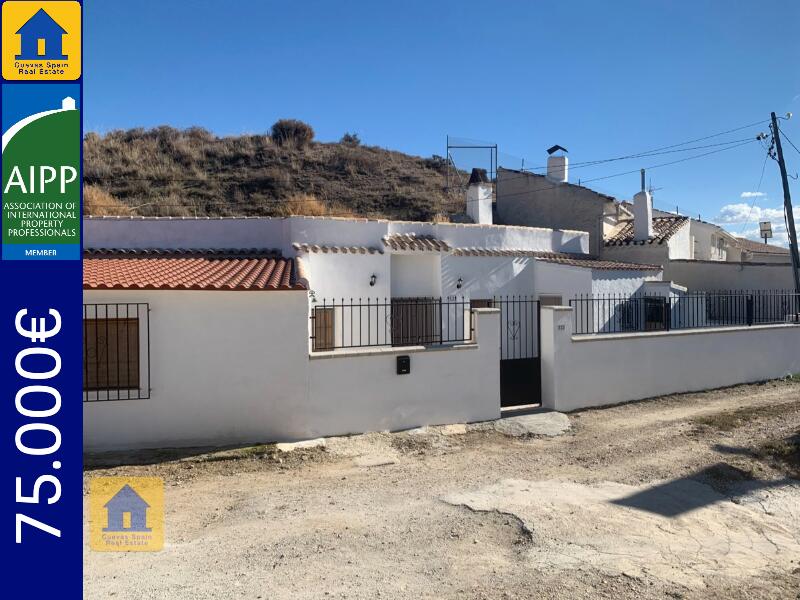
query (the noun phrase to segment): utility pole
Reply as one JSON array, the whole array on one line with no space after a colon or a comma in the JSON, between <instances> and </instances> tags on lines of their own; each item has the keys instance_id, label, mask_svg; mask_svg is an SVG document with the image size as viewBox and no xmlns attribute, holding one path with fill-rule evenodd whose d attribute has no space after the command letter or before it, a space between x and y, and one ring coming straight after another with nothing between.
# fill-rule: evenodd
<instances>
[{"instance_id":1,"label":"utility pole","mask_svg":"<svg viewBox=\"0 0 800 600\"><path fill-rule=\"evenodd\" d=\"M783 155L779 128L776 113L772 111L771 116L773 138L775 142L778 162L781 176L784 194L784 204L787 220L793 273L796 293L800 294L800 257L798 254L798 243L793 214L793 210L786 167Z\"/></svg>"}]
</instances>

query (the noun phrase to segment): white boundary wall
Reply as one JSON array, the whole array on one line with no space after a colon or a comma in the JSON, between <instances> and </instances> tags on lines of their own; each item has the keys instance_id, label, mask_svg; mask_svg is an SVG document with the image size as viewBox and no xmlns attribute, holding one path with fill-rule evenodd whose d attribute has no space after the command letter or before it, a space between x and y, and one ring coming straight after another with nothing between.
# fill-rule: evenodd
<instances>
[{"instance_id":1,"label":"white boundary wall","mask_svg":"<svg viewBox=\"0 0 800 600\"><path fill-rule=\"evenodd\" d=\"M541 307L542 406L560 411L570 411L588 407L600 406L676 393L717 388L743 383L772 379L800 372L800 325L784 325L722 328L659 332L573 336L573 310L569 307Z\"/></svg>"},{"instance_id":2,"label":"white boundary wall","mask_svg":"<svg viewBox=\"0 0 800 600\"><path fill-rule=\"evenodd\" d=\"M476 342L451 349L425 349L420 347L328 353L324 357L309 358L308 295L298 291L243 292L138 290L134 291L85 291L85 303L147 302L150 306L150 358L151 389L150 399L84 402L84 449L93 450L221 445L306 439L311 437L499 418L499 315L495 309L476 310ZM411 354L411 374L396 375L396 355Z\"/></svg>"},{"instance_id":3,"label":"white boundary wall","mask_svg":"<svg viewBox=\"0 0 800 600\"><path fill-rule=\"evenodd\" d=\"M302 409L303 414L315 415L300 437L311 437L379 430L401 430L421 425L484 421L500 418L499 345L499 309L474 309L476 344L466 344L449 348L380 348L351 351L345 354L338 352L313 353L310 359L308 402ZM404 375L396 375L396 358L400 355L410 355L411 373Z\"/></svg>"}]
</instances>

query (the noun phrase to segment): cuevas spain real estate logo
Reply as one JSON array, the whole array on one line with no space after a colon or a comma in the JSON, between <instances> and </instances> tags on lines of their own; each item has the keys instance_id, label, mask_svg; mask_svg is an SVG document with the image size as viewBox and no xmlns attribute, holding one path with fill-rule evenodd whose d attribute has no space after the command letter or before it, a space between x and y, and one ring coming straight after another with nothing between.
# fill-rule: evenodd
<instances>
[{"instance_id":1,"label":"cuevas spain real estate logo","mask_svg":"<svg viewBox=\"0 0 800 600\"><path fill-rule=\"evenodd\" d=\"M42 84L31 87L5 83L3 87L2 185L2 260L80 260L80 115L76 100L80 93L78 84Z\"/></svg>"},{"instance_id":2,"label":"cuevas spain real estate logo","mask_svg":"<svg viewBox=\"0 0 800 600\"><path fill-rule=\"evenodd\" d=\"M17 81L76 80L81 76L81 4L73 1L26 1L8 0L2 4L2 73L4 79Z\"/></svg>"},{"instance_id":3,"label":"cuevas spain real estate logo","mask_svg":"<svg viewBox=\"0 0 800 600\"><path fill-rule=\"evenodd\" d=\"M95 477L90 480L89 499L89 541L91 549L97 551L119 551L152 552L162 550L164 541L164 479L151 477Z\"/></svg>"}]
</instances>

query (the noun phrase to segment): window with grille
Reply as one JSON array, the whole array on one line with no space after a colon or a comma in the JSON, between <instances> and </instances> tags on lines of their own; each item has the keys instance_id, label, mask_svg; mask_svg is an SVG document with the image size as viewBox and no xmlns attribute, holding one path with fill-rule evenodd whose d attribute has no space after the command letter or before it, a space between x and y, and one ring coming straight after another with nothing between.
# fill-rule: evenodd
<instances>
[{"instance_id":1,"label":"window with grille","mask_svg":"<svg viewBox=\"0 0 800 600\"><path fill-rule=\"evenodd\" d=\"M83 388L85 401L108 400L119 400L149 398L149 308L147 304L86 304L84 308L83 331Z\"/></svg>"},{"instance_id":2,"label":"window with grille","mask_svg":"<svg viewBox=\"0 0 800 600\"><path fill-rule=\"evenodd\" d=\"M84 390L119 390L139 388L139 318L128 318L126 319L89 319L84 322L85 371Z\"/></svg>"}]
</instances>

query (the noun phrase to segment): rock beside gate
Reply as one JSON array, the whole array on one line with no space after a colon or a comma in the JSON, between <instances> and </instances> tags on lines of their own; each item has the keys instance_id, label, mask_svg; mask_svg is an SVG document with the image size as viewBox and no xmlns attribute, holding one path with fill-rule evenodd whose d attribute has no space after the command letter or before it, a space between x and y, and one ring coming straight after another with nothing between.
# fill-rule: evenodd
<instances>
[{"instance_id":1,"label":"rock beside gate","mask_svg":"<svg viewBox=\"0 0 800 600\"><path fill-rule=\"evenodd\" d=\"M514 437L540 436L553 437L563 434L571 428L569 417L565 414L553 411L542 411L529 414L505 418L494 421L494 429L502 434Z\"/></svg>"}]
</instances>

